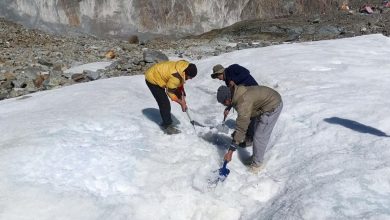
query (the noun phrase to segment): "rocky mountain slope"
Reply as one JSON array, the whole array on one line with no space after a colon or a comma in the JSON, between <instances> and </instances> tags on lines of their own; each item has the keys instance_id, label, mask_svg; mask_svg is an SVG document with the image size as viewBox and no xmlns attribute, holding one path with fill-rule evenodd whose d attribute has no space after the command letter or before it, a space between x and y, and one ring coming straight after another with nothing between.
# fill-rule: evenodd
<instances>
[{"instance_id":1,"label":"rocky mountain slope","mask_svg":"<svg viewBox=\"0 0 390 220\"><path fill-rule=\"evenodd\" d=\"M244 20L272 18L290 15L308 15L330 13L338 9L346 0L224 0L38 0L34 1L26 0L1 0L0 5L0 14L11 20L20 22L30 27L62 33L72 31L101 35L127 36L131 34L137 34L141 37L151 36L151 34L181 36L185 34L199 34L213 29L225 27ZM361 4L362 0L350 0L349 5L356 8ZM377 3L379 1L367 0L373 2Z\"/></svg>"}]
</instances>

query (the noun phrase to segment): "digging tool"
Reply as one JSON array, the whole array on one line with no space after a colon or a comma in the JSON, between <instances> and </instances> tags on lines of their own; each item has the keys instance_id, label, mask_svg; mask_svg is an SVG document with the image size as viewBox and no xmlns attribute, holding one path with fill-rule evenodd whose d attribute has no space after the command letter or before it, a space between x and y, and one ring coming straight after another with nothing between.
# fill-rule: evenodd
<instances>
[{"instance_id":1,"label":"digging tool","mask_svg":"<svg viewBox=\"0 0 390 220\"><path fill-rule=\"evenodd\" d=\"M191 124L192 124L194 130L196 133L195 125L195 121L190 118L192 117L190 117L188 109L187 108L186 113L189 119Z\"/></svg>"},{"instance_id":2,"label":"digging tool","mask_svg":"<svg viewBox=\"0 0 390 220\"><path fill-rule=\"evenodd\" d=\"M214 188L219 184L217 183L221 182L225 181L230 172L230 171L227 167L228 160L227 162L225 159L223 165L220 169L213 171L212 177L211 175L209 179L208 177L208 187L210 188Z\"/></svg>"},{"instance_id":3,"label":"digging tool","mask_svg":"<svg viewBox=\"0 0 390 220\"><path fill-rule=\"evenodd\" d=\"M224 118L222 124L217 126L217 130L219 131L227 134L229 132L229 128L227 127L225 123L227 115L224 115Z\"/></svg>"},{"instance_id":4,"label":"digging tool","mask_svg":"<svg viewBox=\"0 0 390 220\"><path fill-rule=\"evenodd\" d=\"M222 167L219 170L220 181L222 182L226 179L230 172L230 170L226 167L228 162L229 161L225 160Z\"/></svg>"}]
</instances>

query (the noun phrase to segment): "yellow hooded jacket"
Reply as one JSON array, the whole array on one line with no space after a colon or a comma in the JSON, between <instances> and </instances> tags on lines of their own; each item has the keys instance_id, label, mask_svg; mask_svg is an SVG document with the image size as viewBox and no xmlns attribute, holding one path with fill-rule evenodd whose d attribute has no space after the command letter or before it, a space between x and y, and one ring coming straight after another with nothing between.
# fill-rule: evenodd
<instances>
[{"instance_id":1,"label":"yellow hooded jacket","mask_svg":"<svg viewBox=\"0 0 390 220\"><path fill-rule=\"evenodd\" d=\"M185 74L184 70L188 67L190 63L184 60L180 60L178 61L166 61L155 64L146 71L145 76L146 80L150 83L167 89L167 93L171 100L176 101L180 98L175 94L175 93L179 87L183 86L185 82Z\"/></svg>"}]
</instances>

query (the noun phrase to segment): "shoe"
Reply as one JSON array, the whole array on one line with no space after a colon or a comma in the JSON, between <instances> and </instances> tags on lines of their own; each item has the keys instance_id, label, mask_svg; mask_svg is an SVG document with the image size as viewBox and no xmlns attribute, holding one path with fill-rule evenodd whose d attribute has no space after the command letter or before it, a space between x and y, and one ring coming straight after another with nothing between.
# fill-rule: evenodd
<instances>
[{"instance_id":1,"label":"shoe","mask_svg":"<svg viewBox=\"0 0 390 220\"><path fill-rule=\"evenodd\" d=\"M252 161L253 162L249 165L248 166L249 173L250 172L254 174L255 174L259 173L262 169L263 171L264 165L265 164L256 164L256 163Z\"/></svg>"},{"instance_id":2,"label":"shoe","mask_svg":"<svg viewBox=\"0 0 390 220\"><path fill-rule=\"evenodd\" d=\"M169 135L181 133L179 132L181 131L171 125L168 125L170 126L165 126L167 127L163 128L164 133L168 134Z\"/></svg>"},{"instance_id":3,"label":"shoe","mask_svg":"<svg viewBox=\"0 0 390 220\"><path fill-rule=\"evenodd\" d=\"M252 164L248 166L249 172L254 173L252 174L256 174L259 173L262 169L263 171L264 165L262 164L260 165L252 163Z\"/></svg>"}]
</instances>

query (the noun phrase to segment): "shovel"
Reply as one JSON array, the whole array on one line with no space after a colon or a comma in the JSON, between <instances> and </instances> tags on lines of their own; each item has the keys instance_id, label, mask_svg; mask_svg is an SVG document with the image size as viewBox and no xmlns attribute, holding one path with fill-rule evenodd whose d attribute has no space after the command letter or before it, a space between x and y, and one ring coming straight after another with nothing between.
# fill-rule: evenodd
<instances>
[{"instance_id":1,"label":"shovel","mask_svg":"<svg viewBox=\"0 0 390 220\"><path fill-rule=\"evenodd\" d=\"M221 178L219 178L222 183L225 179L226 179L230 172L230 170L226 167L228 162L229 161L225 160L222 167L219 170L219 177Z\"/></svg>"},{"instance_id":2,"label":"shovel","mask_svg":"<svg viewBox=\"0 0 390 220\"><path fill-rule=\"evenodd\" d=\"M222 167L220 169L213 171L213 175L209 178L208 179L208 187L210 188L214 188L219 184L217 183L221 182L225 181L230 172L230 170L226 167L228 162L228 161L225 160Z\"/></svg>"}]
</instances>

